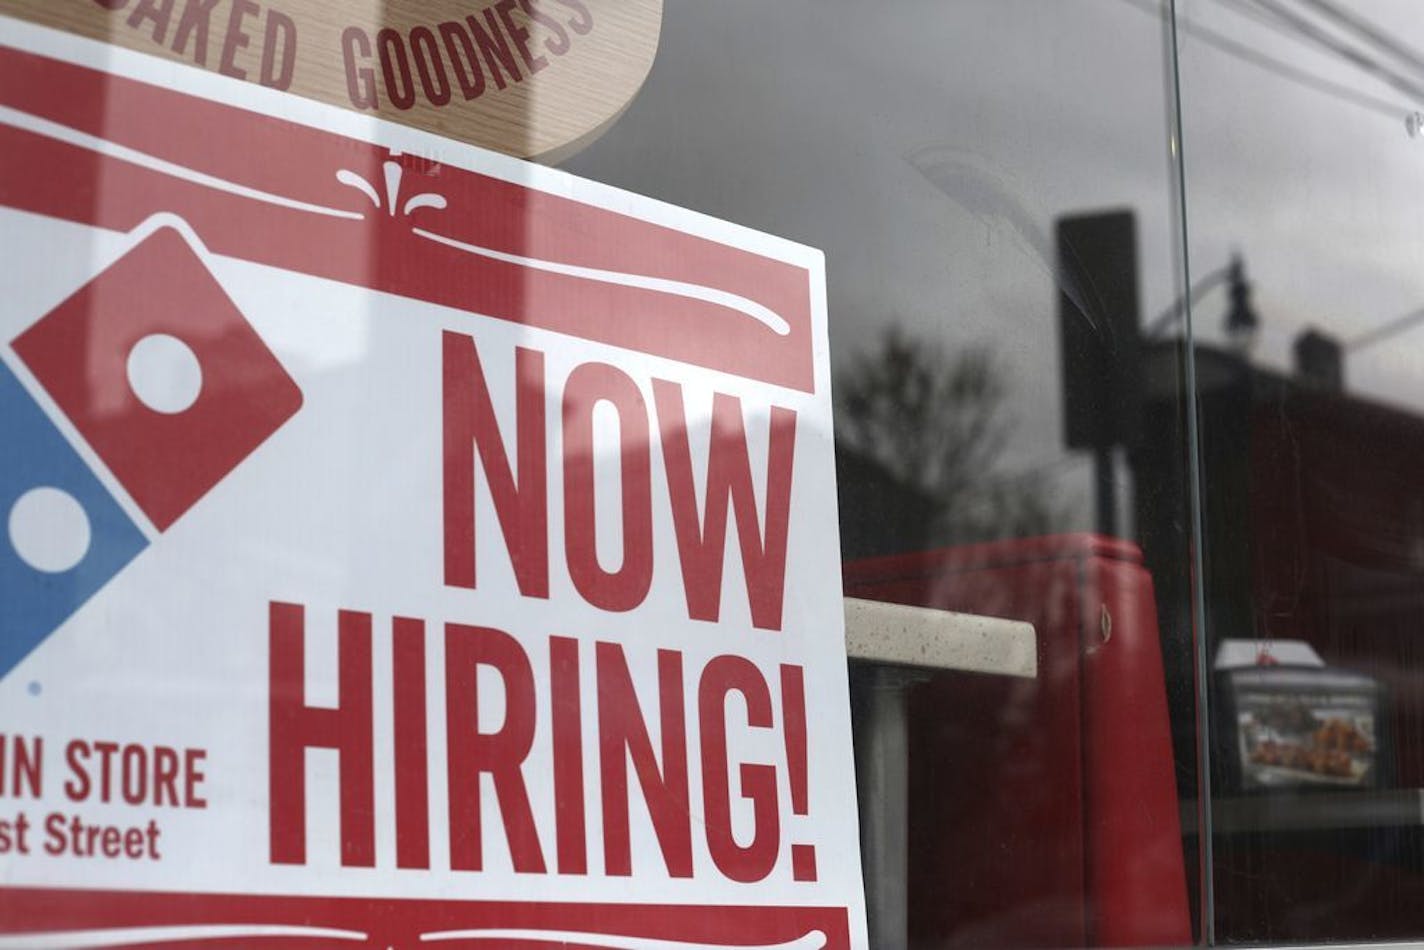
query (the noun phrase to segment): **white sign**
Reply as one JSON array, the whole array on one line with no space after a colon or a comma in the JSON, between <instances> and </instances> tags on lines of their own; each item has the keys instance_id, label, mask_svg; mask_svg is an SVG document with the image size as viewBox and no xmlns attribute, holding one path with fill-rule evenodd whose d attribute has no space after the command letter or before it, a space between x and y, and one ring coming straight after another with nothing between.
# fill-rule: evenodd
<instances>
[{"instance_id":1,"label":"white sign","mask_svg":"<svg viewBox=\"0 0 1424 950\"><path fill-rule=\"evenodd\" d=\"M303 939L375 947L574 944L612 948L865 946L840 591L822 255L813 250L538 167L195 70L0 18L0 733L0 947L153 945L200 939L241 948Z\"/></svg>"}]
</instances>

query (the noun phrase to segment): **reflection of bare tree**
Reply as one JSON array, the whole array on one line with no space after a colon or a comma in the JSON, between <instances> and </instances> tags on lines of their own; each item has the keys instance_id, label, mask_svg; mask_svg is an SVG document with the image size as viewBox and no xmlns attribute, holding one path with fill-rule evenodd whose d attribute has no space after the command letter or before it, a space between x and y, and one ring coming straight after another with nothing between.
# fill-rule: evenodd
<instances>
[{"instance_id":1,"label":"reflection of bare tree","mask_svg":"<svg viewBox=\"0 0 1424 950\"><path fill-rule=\"evenodd\" d=\"M893 327L883 335L879 347L853 360L837 374L837 440L842 470L843 522L883 533L909 531L914 537L846 538L850 555L1050 533L1061 518L1048 500L1043 479L1032 473L1010 474L1001 470L1000 459L1014 423L1005 406L1010 393L1001 367L989 349L975 346L949 355L931 342L914 338ZM873 519L857 518L856 507L870 504L883 513ZM885 492L900 493L902 503L888 507Z\"/></svg>"}]
</instances>

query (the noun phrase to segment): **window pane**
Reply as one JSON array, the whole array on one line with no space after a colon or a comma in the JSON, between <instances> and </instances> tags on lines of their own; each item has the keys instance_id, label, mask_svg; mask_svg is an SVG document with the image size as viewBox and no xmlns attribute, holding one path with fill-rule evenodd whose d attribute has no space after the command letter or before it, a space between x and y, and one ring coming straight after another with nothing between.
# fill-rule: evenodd
<instances>
[{"instance_id":1,"label":"window pane","mask_svg":"<svg viewBox=\"0 0 1424 950\"><path fill-rule=\"evenodd\" d=\"M1207 660L1211 665L1215 926L1221 941L1303 941L1419 937L1424 928L1424 845L1416 790L1424 783L1424 714L1418 634L1423 618L1419 465L1424 453L1424 336L1420 164L1424 159L1415 110L1424 102L1424 27L1412 2L1305 0L1242 3L1192 0L1181 4L1182 78L1192 279L1210 285L1195 309L1194 346L1201 411Z\"/></svg>"},{"instance_id":2,"label":"window pane","mask_svg":"<svg viewBox=\"0 0 1424 950\"><path fill-rule=\"evenodd\" d=\"M1176 943L1192 939L1187 889L1196 861L1178 833L1178 787L1195 796L1185 423L1181 364L1171 85L1163 13L1154 3L975 0L874 9L837 3L669 4L658 60L641 95L611 130L563 168L824 248L827 257L842 543L849 596L1032 622L1038 638L1036 679L855 661L853 687L872 937L884 946L1060 946L1099 942Z\"/></svg>"}]
</instances>

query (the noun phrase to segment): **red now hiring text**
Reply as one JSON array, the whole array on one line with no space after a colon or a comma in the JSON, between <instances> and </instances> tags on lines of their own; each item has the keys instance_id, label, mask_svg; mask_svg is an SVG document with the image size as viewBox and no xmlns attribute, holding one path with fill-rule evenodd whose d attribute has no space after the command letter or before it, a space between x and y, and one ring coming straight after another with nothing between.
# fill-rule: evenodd
<instances>
[{"instance_id":1,"label":"red now hiring text","mask_svg":"<svg viewBox=\"0 0 1424 950\"><path fill-rule=\"evenodd\" d=\"M340 862L355 867L431 868L433 836L445 836L451 870L482 872L500 838L516 874L694 876L694 835L702 835L715 871L738 883L764 880L780 865L797 881L816 881L815 847L792 840L780 793L786 788L793 815L808 813L806 696L802 666L668 648L647 637L632 645L562 630L510 631L467 618L442 622L349 609L315 619L302 603L270 603L270 859L279 865L308 863L306 750L335 749L339 760ZM766 470L753 472L744 407L738 397L715 393L709 418L691 423L680 384L653 378L651 407L633 377L607 362L586 362L551 380L542 351L518 348L503 428L474 338L449 331L442 336L443 583L450 589L478 590L477 533L499 532L513 572L512 598L550 599L550 504L562 504L562 554L574 594L603 613L633 612L645 602L658 571L677 574L689 630L724 639L723 586L741 581L747 593L742 630L777 638L782 620L797 413L774 405L768 415ZM602 404L617 414L617 488L621 505L621 563L609 570L598 558L593 413ZM335 622L338 688L334 707L308 703L306 686L307 624ZM390 709L374 708L374 636L389 644ZM633 853L629 813L645 808L658 854ZM444 760L446 815L431 815L431 762ZM654 505L664 506L676 542L654 555ZM394 815L376 810L376 770L394 775ZM750 731L777 739L749 756L730 738ZM392 730L391 762L376 762L377 717ZM496 523L476 522L476 480L489 495ZM494 677L504 708L488 716L479 693ZM377 822L394 826L394 854L377 856ZM429 735L428 723L443 707L443 749ZM428 651L436 651L444 682L428 682ZM545 815L531 805L533 788L558 804ZM550 467L551 428L558 426L560 452ZM753 819L734 833L733 814L738 808ZM724 563L741 564L741 578L724 578ZM740 559L726 557L733 524ZM694 462L693 444L706 445L705 465ZM660 456L666 478L652 478L654 456ZM503 835L486 833L495 814ZM481 784L494 794L482 805Z\"/></svg>"}]
</instances>

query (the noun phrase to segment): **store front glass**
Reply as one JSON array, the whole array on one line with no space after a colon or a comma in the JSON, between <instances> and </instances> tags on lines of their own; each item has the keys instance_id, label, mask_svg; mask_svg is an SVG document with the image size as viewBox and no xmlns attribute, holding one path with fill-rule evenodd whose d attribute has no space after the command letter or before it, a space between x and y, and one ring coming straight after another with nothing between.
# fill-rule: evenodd
<instances>
[{"instance_id":1,"label":"store front glass","mask_svg":"<svg viewBox=\"0 0 1424 950\"><path fill-rule=\"evenodd\" d=\"M257 839L256 894L289 917L262 938L470 946L1014 948L1384 943L1424 939L1424 594L1424 23L1412 0L962 0L873 8L845 1L587 0L271 4L0 0L0 246L7 248L0 446L0 638L0 948L119 945L120 920L131 946L255 940L270 905L239 900L221 857L161 862L211 809L262 818L216 835L236 868ZM103 353L130 330L99 315L157 283L182 290L114 370ZM226 400L195 428L145 439L127 385L155 419ZM40 861L20 841L60 795L69 802ZM173 633L230 604L218 644ZM186 369L188 325L228 375ZM123 895L173 893L193 888L148 918ZM163 705L178 737L151 732L146 703ZM715 307L761 323L708 330ZM309 66L310 36L329 37L331 61ZM217 558L193 540L206 530L231 539ZM139 653L150 700L128 699ZM94 803L104 754L118 783ZM386 134L373 115L424 130ZM495 328L461 336L471 313Z\"/></svg>"},{"instance_id":2,"label":"store front glass","mask_svg":"<svg viewBox=\"0 0 1424 950\"><path fill-rule=\"evenodd\" d=\"M775 5L747 18L708 4L684 9L668 25L648 86L615 128L564 168L792 237L827 250L842 549L847 596L1031 622L1037 636L1037 677L851 660L871 942L881 946L1049 946L1192 942L1200 851L1179 829L1196 802L1187 333L1171 25L1155 3L1052 4L995 2L938 4L874 17L855 5Z\"/></svg>"},{"instance_id":3,"label":"store front glass","mask_svg":"<svg viewBox=\"0 0 1424 950\"><path fill-rule=\"evenodd\" d=\"M1213 928L1219 941L1417 940L1422 836L1414 805L1420 780L1419 656L1410 634L1418 616L1418 533L1412 471L1418 425L1418 204L1412 190L1421 29L1409 5L1385 3L1190 3L1178 8L1188 243L1194 284L1225 268L1226 279L1194 324L1203 501L1203 649L1210 668L1212 807ZM1244 670L1224 671L1227 641L1245 639Z\"/></svg>"}]
</instances>

